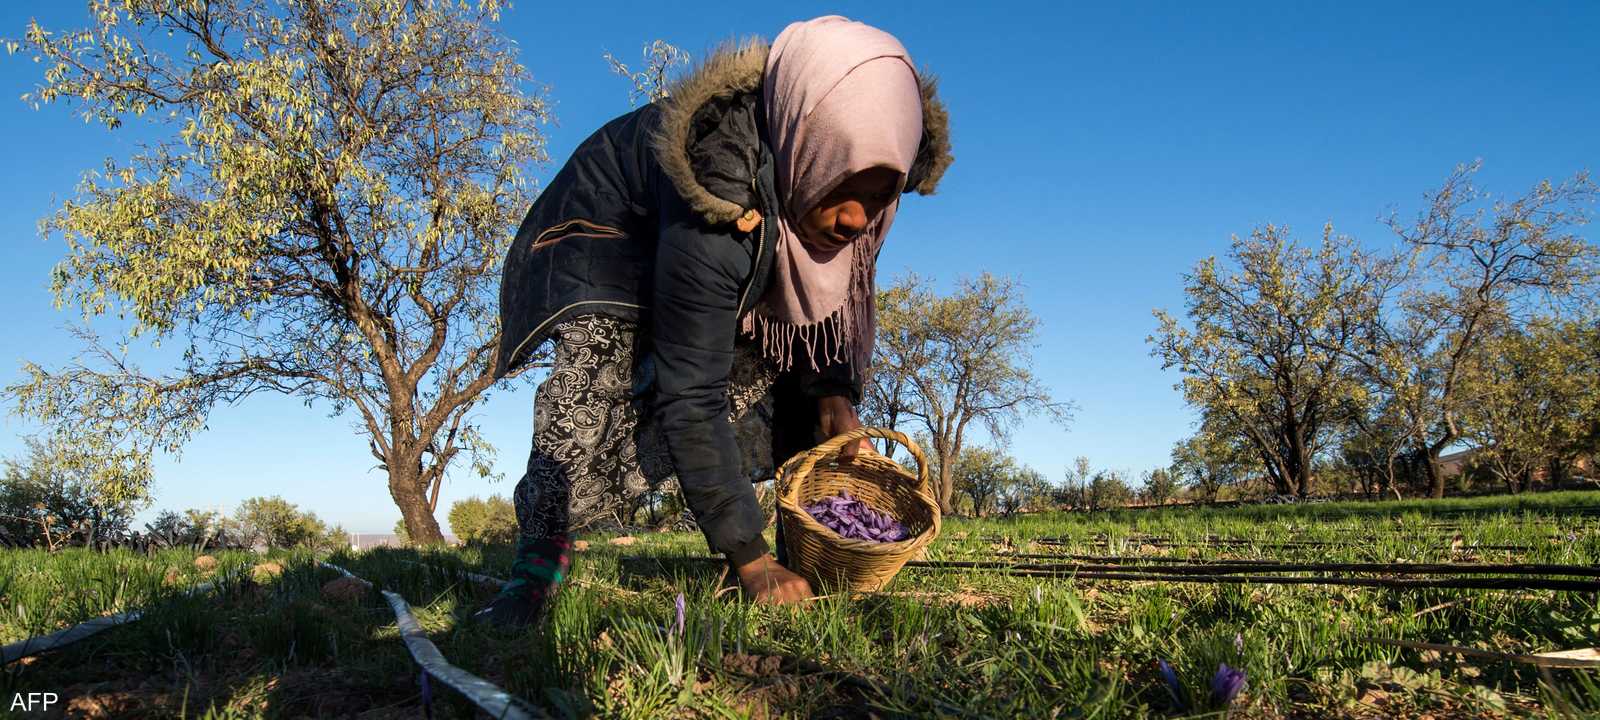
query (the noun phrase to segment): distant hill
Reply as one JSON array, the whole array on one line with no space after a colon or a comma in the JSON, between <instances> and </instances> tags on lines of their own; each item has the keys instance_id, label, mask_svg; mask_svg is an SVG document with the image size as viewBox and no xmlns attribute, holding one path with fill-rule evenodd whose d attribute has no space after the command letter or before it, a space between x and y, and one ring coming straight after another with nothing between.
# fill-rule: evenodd
<instances>
[{"instance_id":1,"label":"distant hill","mask_svg":"<svg viewBox=\"0 0 1600 720\"><path fill-rule=\"evenodd\" d=\"M402 545L398 535L390 533L349 533L351 549L363 550L383 546L398 547ZM443 537L448 545L461 545L459 539L452 535L447 534Z\"/></svg>"}]
</instances>

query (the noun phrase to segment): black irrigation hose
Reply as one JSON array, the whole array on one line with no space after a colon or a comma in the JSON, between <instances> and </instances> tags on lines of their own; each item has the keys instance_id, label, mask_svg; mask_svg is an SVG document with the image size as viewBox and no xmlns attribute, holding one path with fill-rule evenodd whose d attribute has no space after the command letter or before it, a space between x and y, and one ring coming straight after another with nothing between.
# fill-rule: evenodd
<instances>
[{"instance_id":1,"label":"black irrigation hose","mask_svg":"<svg viewBox=\"0 0 1600 720\"><path fill-rule=\"evenodd\" d=\"M1350 543L1323 541L1284 541L1260 542L1239 538L1226 538L1208 541L1183 542L1159 538L1129 538L1126 542L1169 548L1238 547L1246 547L1268 549L1321 548L1340 548L1349 547ZM1110 546L1113 541L1105 540L1074 541L1066 538L1034 538L1030 541L1043 545L1066 546L1080 545L1097 546ZM1530 551L1535 547L1523 545L1472 545L1470 549L1481 550Z\"/></svg>"},{"instance_id":2,"label":"black irrigation hose","mask_svg":"<svg viewBox=\"0 0 1600 720\"><path fill-rule=\"evenodd\" d=\"M1155 569L1162 573L1192 575L1233 575L1268 571L1281 572L1341 572L1401 575L1560 575L1600 578L1600 566L1544 564L1397 563L1305 563L1274 561L1234 561L1223 563L1208 563L1149 565L1114 563L1102 564L1080 563L1013 563L1001 561L976 561L942 560L938 561L913 561L906 564L911 567L964 569L1014 569L1071 572L1140 572ZM1049 559L1054 556L1021 555L1008 557Z\"/></svg>"},{"instance_id":3,"label":"black irrigation hose","mask_svg":"<svg viewBox=\"0 0 1600 720\"><path fill-rule=\"evenodd\" d=\"M1263 575L1189 575L1165 572L1153 573L1107 571L1076 572L1071 565L1024 565L996 562L970 567L932 561L910 561L904 567L918 571L965 570L989 570L998 574L1029 577L1065 577L1090 580L1141 581L1220 584L1333 585L1382 588L1411 588L1600 591L1600 580L1575 580L1533 577L1401 578L1323 577ZM625 556L619 558L619 562L659 561L665 559L678 562L715 563L725 562L721 558L698 556L659 558L647 556ZM1164 567L1150 569L1169 570Z\"/></svg>"},{"instance_id":4,"label":"black irrigation hose","mask_svg":"<svg viewBox=\"0 0 1600 720\"><path fill-rule=\"evenodd\" d=\"M1394 578L1318 577L1263 575L1196 575L1119 572L1075 572L1064 570L1039 570L1011 567L989 569L999 574L1023 577L1064 577L1083 580L1096 580L1218 584L1328 585L1382 588L1490 589L1503 590L1554 590L1591 592L1600 591L1600 581L1550 579L1540 578ZM907 566L911 569L922 571L939 571L940 567Z\"/></svg>"}]
</instances>

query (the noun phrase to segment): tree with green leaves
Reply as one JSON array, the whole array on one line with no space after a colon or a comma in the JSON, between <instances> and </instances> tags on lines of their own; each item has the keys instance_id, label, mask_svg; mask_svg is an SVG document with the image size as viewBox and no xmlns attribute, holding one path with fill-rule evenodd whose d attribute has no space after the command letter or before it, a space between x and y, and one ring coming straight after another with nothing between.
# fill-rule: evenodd
<instances>
[{"instance_id":1,"label":"tree with green leaves","mask_svg":"<svg viewBox=\"0 0 1600 720\"><path fill-rule=\"evenodd\" d=\"M927 280L911 274L879 293L877 309L878 334L870 384L865 393L864 423L892 428L907 422L929 438L929 460L934 469L936 494L944 512L952 512L957 483L957 469L972 428L982 427L994 443L1002 443L1011 429L1026 415L1040 414L1064 425L1071 419L1072 404L1055 400L1031 370L1038 320L1023 301L1021 288L1015 281L986 274L960 282L954 294L940 295Z\"/></svg>"},{"instance_id":2,"label":"tree with green leaves","mask_svg":"<svg viewBox=\"0 0 1600 720\"><path fill-rule=\"evenodd\" d=\"M486 499L472 497L452 503L448 518L452 532L463 543L471 545L510 544L515 541L518 530L514 505L501 496L492 496Z\"/></svg>"},{"instance_id":3,"label":"tree with green leaves","mask_svg":"<svg viewBox=\"0 0 1600 720\"><path fill-rule=\"evenodd\" d=\"M1487 338L1479 360L1466 370L1464 382L1473 388L1473 402L1466 405L1462 414L1464 433L1478 446L1472 462L1488 469L1513 494L1530 487L1535 473L1542 468L1556 479L1577 460L1595 451L1596 431L1600 419L1600 329L1589 323L1539 318L1522 327L1503 330Z\"/></svg>"},{"instance_id":4,"label":"tree with green leaves","mask_svg":"<svg viewBox=\"0 0 1600 720\"><path fill-rule=\"evenodd\" d=\"M1156 468L1145 472L1142 476L1142 494L1146 502L1157 505L1164 505L1177 495L1178 485L1175 475L1166 468Z\"/></svg>"},{"instance_id":5,"label":"tree with green leaves","mask_svg":"<svg viewBox=\"0 0 1600 720\"><path fill-rule=\"evenodd\" d=\"M1258 456L1277 493L1307 495L1311 488L1313 460L1331 428L1331 411L1352 389L1347 352L1375 306L1374 284L1364 270L1363 255L1352 240L1325 228L1320 246L1308 249L1290 238L1285 228L1268 225L1243 238L1234 238L1228 256L1233 269L1221 267L1216 258L1208 258L1184 276L1188 326L1161 309L1155 312L1160 328L1149 340L1164 369L1176 368L1185 376L1178 386L1190 404L1239 432Z\"/></svg>"},{"instance_id":6,"label":"tree with green leaves","mask_svg":"<svg viewBox=\"0 0 1600 720\"><path fill-rule=\"evenodd\" d=\"M337 525L330 527L313 512L302 511L294 504L279 496L248 498L235 511L235 521L242 540L247 545L261 544L269 548L288 548L333 549L348 545L347 533Z\"/></svg>"},{"instance_id":7,"label":"tree with green leaves","mask_svg":"<svg viewBox=\"0 0 1600 720\"><path fill-rule=\"evenodd\" d=\"M639 101L654 102L668 97L671 76L675 68L688 65L691 57L687 52L663 40L658 39L644 46L642 53L644 68L636 72L609 52L602 54L614 73L628 79L632 85L629 95L630 106L636 105Z\"/></svg>"},{"instance_id":8,"label":"tree with green leaves","mask_svg":"<svg viewBox=\"0 0 1600 720\"><path fill-rule=\"evenodd\" d=\"M1057 493L1057 502L1075 510L1087 508L1087 489L1093 474L1093 467L1089 458L1085 456L1077 456L1074 460L1073 465L1066 470L1064 481Z\"/></svg>"},{"instance_id":9,"label":"tree with green leaves","mask_svg":"<svg viewBox=\"0 0 1600 720\"><path fill-rule=\"evenodd\" d=\"M1172 477L1198 493L1204 502L1216 501L1221 488L1242 484L1259 471L1259 456L1247 444L1241 433L1229 428L1225 422L1214 417L1204 418L1198 430L1193 436L1175 444L1172 450L1169 472Z\"/></svg>"},{"instance_id":10,"label":"tree with green leaves","mask_svg":"<svg viewBox=\"0 0 1600 720\"><path fill-rule=\"evenodd\" d=\"M496 314L500 264L518 221L534 197L528 170L547 159L541 125L550 120L546 99L523 90L530 76L516 60L514 45L494 27L502 3L368 0L152 0L91 0L92 26L59 32L33 24L12 49L30 51L45 69L41 85L24 97L33 104L72 104L84 118L113 129L142 118L157 134L152 142L85 175L75 195L41 225L68 249L52 276L57 301L78 307L85 321L108 315L129 321L128 340L180 341L183 361L170 371L146 372L90 334L87 353L67 368L25 367L27 380L9 389L19 410L51 426L72 425L140 452L178 451L214 408L263 392L289 394L342 413L351 410L413 539L429 544L443 541L434 513L447 469L460 458L488 476L492 451L471 416L493 383L492 366L500 338Z\"/></svg>"},{"instance_id":11,"label":"tree with green leaves","mask_svg":"<svg viewBox=\"0 0 1600 720\"><path fill-rule=\"evenodd\" d=\"M1373 314L1350 355L1370 382L1388 395L1422 464L1431 497L1443 497L1447 483L1439 458L1444 451L1467 437L1463 417L1477 401L1478 388L1467 379L1490 337L1518 326L1543 309L1592 294L1597 273L1597 248L1580 234L1598 189L1585 172L1557 185L1544 180L1520 198L1495 200L1475 189L1470 180L1480 167L1476 163L1458 168L1438 190L1427 195L1427 207L1410 223L1391 216L1387 222L1402 242L1409 262L1391 265L1403 276L1385 284L1395 290L1384 294L1384 311Z\"/></svg>"},{"instance_id":12,"label":"tree with green leaves","mask_svg":"<svg viewBox=\"0 0 1600 720\"><path fill-rule=\"evenodd\" d=\"M1087 503L1090 510L1102 510L1125 506L1133 499L1133 490L1129 485L1123 472L1112 470L1103 470L1092 476L1087 489Z\"/></svg>"},{"instance_id":13,"label":"tree with green leaves","mask_svg":"<svg viewBox=\"0 0 1600 720\"><path fill-rule=\"evenodd\" d=\"M1001 487L995 501L996 508L1002 516L1010 516L1029 508L1036 510L1042 509L1048 505L1053 489L1046 476L1041 472L1029 466L1018 466L1013 468L1010 479Z\"/></svg>"},{"instance_id":14,"label":"tree with green leaves","mask_svg":"<svg viewBox=\"0 0 1600 720\"><path fill-rule=\"evenodd\" d=\"M1015 480L1016 468L1014 459L997 449L980 446L969 446L964 449L954 468L956 491L971 501L974 516L982 516L995 508L996 502Z\"/></svg>"},{"instance_id":15,"label":"tree with green leaves","mask_svg":"<svg viewBox=\"0 0 1600 720\"><path fill-rule=\"evenodd\" d=\"M135 514L149 505L148 491L150 470L147 459L116 449L108 439L90 435L25 437L26 456L20 459L6 459L0 477L0 532L11 545L42 546L51 550L71 545L97 546L122 540Z\"/></svg>"}]
</instances>

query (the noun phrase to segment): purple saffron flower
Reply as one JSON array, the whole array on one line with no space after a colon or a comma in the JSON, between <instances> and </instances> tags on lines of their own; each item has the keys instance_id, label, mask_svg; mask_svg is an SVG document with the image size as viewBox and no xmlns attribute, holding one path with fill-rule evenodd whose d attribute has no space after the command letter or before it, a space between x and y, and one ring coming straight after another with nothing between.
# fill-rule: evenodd
<instances>
[{"instance_id":1,"label":"purple saffron flower","mask_svg":"<svg viewBox=\"0 0 1600 720\"><path fill-rule=\"evenodd\" d=\"M1241 669L1232 668L1225 663L1221 663L1211 681L1211 696L1214 704L1225 706L1231 704L1233 700L1246 686L1246 673Z\"/></svg>"},{"instance_id":2,"label":"purple saffron flower","mask_svg":"<svg viewBox=\"0 0 1600 720\"><path fill-rule=\"evenodd\" d=\"M1187 709L1186 703L1182 699L1183 692L1181 685L1173 669L1165 659L1158 659L1159 670L1166 687L1176 706L1181 710Z\"/></svg>"},{"instance_id":3,"label":"purple saffron flower","mask_svg":"<svg viewBox=\"0 0 1600 720\"><path fill-rule=\"evenodd\" d=\"M680 636L684 633L685 619L685 596L680 592L676 597L675 604L676 613L675 634Z\"/></svg>"}]
</instances>

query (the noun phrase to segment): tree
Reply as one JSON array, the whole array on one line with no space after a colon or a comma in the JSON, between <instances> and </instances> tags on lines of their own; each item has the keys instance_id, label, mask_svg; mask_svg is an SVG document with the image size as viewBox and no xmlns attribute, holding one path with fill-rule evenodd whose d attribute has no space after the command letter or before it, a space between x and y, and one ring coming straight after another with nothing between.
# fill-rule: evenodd
<instances>
[{"instance_id":1,"label":"tree","mask_svg":"<svg viewBox=\"0 0 1600 720\"><path fill-rule=\"evenodd\" d=\"M1251 450L1243 446L1244 440L1241 435L1229 429L1222 423L1213 419L1203 420L1199 431L1193 436L1174 445L1171 455L1172 461L1169 472L1174 479L1198 491L1205 502L1215 501L1221 488L1243 483L1259 465L1259 461Z\"/></svg>"},{"instance_id":2,"label":"tree","mask_svg":"<svg viewBox=\"0 0 1600 720\"><path fill-rule=\"evenodd\" d=\"M116 451L105 437L56 435L44 438L26 437L27 456L22 460L6 459L0 481L0 534L7 536L9 545L42 546L52 550L69 545L101 546L124 538L134 515L148 505L149 465L141 459Z\"/></svg>"},{"instance_id":3,"label":"tree","mask_svg":"<svg viewBox=\"0 0 1600 720\"><path fill-rule=\"evenodd\" d=\"M458 501L452 505L448 516L451 528L455 536L468 545L511 544L516 540L518 529L514 505L503 497L492 496L486 500L473 497Z\"/></svg>"},{"instance_id":4,"label":"tree","mask_svg":"<svg viewBox=\"0 0 1600 720\"><path fill-rule=\"evenodd\" d=\"M1406 467L1405 459L1410 441L1403 412L1394 398L1370 382L1358 382L1356 390L1342 399L1337 414L1339 421L1337 448L1338 457L1360 481L1367 497L1378 497L1390 492L1400 500L1399 484Z\"/></svg>"},{"instance_id":5,"label":"tree","mask_svg":"<svg viewBox=\"0 0 1600 720\"><path fill-rule=\"evenodd\" d=\"M1124 506L1133 498L1133 492L1120 471L1106 470L1095 474L1089 483L1087 491L1087 500L1090 510L1099 510Z\"/></svg>"},{"instance_id":6,"label":"tree","mask_svg":"<svg viewBox=\"0 0 1600 720\"><path fill-rule=\"evenodd\" d=\"M953 296L939 296L925 280L911 274L878 294L878 329L871 389L866 394L868 420L894 426L903 417L915 423L931 441L930 461L936 472L936 489L942 509L948 513L956 490L956 469L974 422L985 429L992 442L1000 443L1024 415L1038 413L1064 424L1070 420L1071 403L1054 401L1029 368L1038 320L1022 301L1021 289L1014 281L986 274L961 282Z\"/></svg>"},{"instance_id":7,"label":"tree","mask_svg":"<svg viewBox=\"0 0 1600 720\"><path fill-rule=\"evenodd\" d=\"M670 74L676 66L688 65L691 56L685 51L665 41L658 39L644 46L642 54L645 64L645 70L635 72L608 52L602 54L614 73L628 79L633 86L629 94L630 106L636 105L640 99L653 102L669 97Z\"/></svg>"},{"instance_id":8,"label":"tree","mask_svg":"<svg viewBox=\"0 0 1600 720\"><path fill-rule=\"evenodd\" d=\"M1304 248L1288 237L1286 229L1269 225L1255 231L1248 239L1234 238L1228 257L1237 268L1232 274L1219 269L1216 258L1208 258L1184 276L1189 328L1163 310L1155 311L1160 327L1149 340L1164 369L1177 367L1185 377L1179 386L1188 402L1210 415L1222 418L1247 439L1279 494L1309 494L1313 460L1329 427L1329 412L1351 388L1345 350L1356 341L1365 317L1375 309L1374 285L1363 271L1362 255L1352 240L1325 228L1320 248Z\"/></svg>"},{"instance_id":9,"label":"tree","mask_svg":"<svg viewBox=\"0 0 1600 720\"><path fill-rule=\"evenodd\" d=\"M111 313L132 323L127 338L185 343L181 364L169 373L146 373L87 333L90 348L74 365L54 371L27 364L27 381L9 389L20 410L52 425L76 425L108 438L139 438L138 451L177 451L215 405L233 403L258 392L276 392L327 403L336 414L351 409L413 538L428 544L443 541L434 513L447 467L462 453L478 473L489 474L490 448L469 415L491 385L493 363L501 338L496 320L499 267L517 222L533 198L527 169L548 159L539 126L550 118L546 100L521 90L528 77L510 41L494 29L500 2L336 0L153 0L135 3L92 0L93 27L60 33L32 24L20 44L46 65L43 83L25 98L36 105L73 101L85 119L113 128L138 118L154 119L157 138L137 153L85 175L76 196L41 224L45 232L65 239L69 251L52 276L57 301L79 307L85 321Z\"/></svg>"},{"instance_id":10,"label":"tree","mask_svg":"<svg viewBox=\"0 0 1600 720\"><path fill-rule=\"evenodd\" d=\"M1175 496L1178 488L1178 484L1174 474L1165 468L1155 468L1144 473L1142 477L1142 489L1145 499L1152 504L1163 505Z\"/></svg>"},{"instance_id":11,"label":"tree","mask_svg":"<svg viewBox=\"0 0 1600 720\"><path fill-rule=\"evenodd\" d=\"M1462 421L1465 435L1476 443L1474 462L1487 468L1512 494L1529 487L1537 470L1544 467L1559 471L1594 450L1593 432L1600 409L1600 329L1585 323L1537 319L1523 328L1506 329L1486 338L1481 358L1465 370L1464 382L1472 388L1473 401L1463 408Z\"/></svg>"},{"instance_id":12,"label":"tree","mask_svg":"<svg viewBox=\"0 0 1600 720\"><path fill-rule=\"evenodd\" d=\"M1008 482L1004 483L996 499L996 507L1001 515L1010 516L1026 508L1036 508L1038 504L1048 502L1051 495L1052 488L1045 475L1032 467L1023 466L1014 468Z\"/></svg>"},{"instance_id":13,"label":"tree","mask_svg":"<svg viewBox=\"0 0 1600 720\"><path fill-rule=\"evenodd\" d=\"M1087 507L1087 489L1093 473L1091 461L1085 456L1077 456L1074 461L1074 465L1066 470L1066 476L1057 501L1061 504L1066 505L1073 509L1082 509Z\"/></svg>"},{"instance_id":14,"label":"tree","mask_svg":"<svg viewBox=\"0 0 1600 720\"><path fill-rule=\"evenodd\" d=\"M1585 172L1559 185L1541 182L1520 199L1486 202L1490 197L1476 190L1470 181L1480 164L1458 167L1440 189L1427 195L1427 207L1409 224L1392 214L1387 223L1403 243L1411 261L1393 266L1404 270L1403 282L1387 283L1398 290L1384 294L1385 312L1372 314L1351 356L1373 383L1383 388L1395 404L1407 435L1422 461L1431 497L1443 497L1446 481L1439 460L1442 452L1464 438L1463 415L1475 400L1475 387L1465 379L1490 337L1518 324L1536 310L1593 290L1596 273L1596 248L1579 234L1598 191Z\"/></svg>"},{"instance_id":15,"label":"tree","mask_svg":"<svg viewBox=\"0 0 1600 720\"><path fill-rule=\"evenodd\" d=\"M242 538L246 545L262 544L270 548L286 548L303 547L319 550L333 549L347 544L347 533L337 525L330 528L312 512L303 512L295 505L278 496L249 498L237 508L235 517Z\"/></svg>"},{"instance_id":16,"label":"tree","mask_svg":"<svg viewBox=\"0 0 1600 720\"><path fill-rule=\"evenodd\" d=\"M974 516L981 516L993 507L996 500L1014 480L1015 468L1013 459L999 450L978 446L964 448L954 468L954 479L956 491L971 499Z\"/></svg>"}]
</instances>

